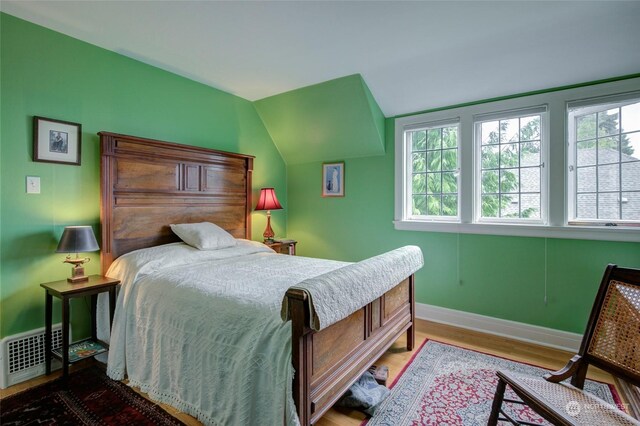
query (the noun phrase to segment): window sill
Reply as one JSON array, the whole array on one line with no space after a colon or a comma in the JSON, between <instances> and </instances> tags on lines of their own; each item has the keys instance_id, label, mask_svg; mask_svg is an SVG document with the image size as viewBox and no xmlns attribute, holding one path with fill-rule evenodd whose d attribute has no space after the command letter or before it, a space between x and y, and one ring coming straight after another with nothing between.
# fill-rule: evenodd
<instances>
[{"instance_id":1,"label":"window sill","mask_svg":"<svg viewBox=\"0 0 640 426\"><path fill-rule=\"evenodd\" d=\"M640 242L640 228L619 226L614 228L610 227L562 226L507 224L449 223L413 220L397 220L393 222L396 230L455 233L489 235L554 238L635 242Z\"/></svg>"}]
</instances>

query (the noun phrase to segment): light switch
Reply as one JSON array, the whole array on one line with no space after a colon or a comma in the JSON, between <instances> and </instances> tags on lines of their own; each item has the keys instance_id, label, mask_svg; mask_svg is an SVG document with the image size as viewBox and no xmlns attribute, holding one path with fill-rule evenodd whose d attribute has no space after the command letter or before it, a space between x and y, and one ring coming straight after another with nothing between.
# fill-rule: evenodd
<instances>
[{"instance_id":1,"label":"light switch","mask_svg":"<svg viewBox=\"0 0 640 426\"><path fill-rule=\"evenodd\" d=\"M40 177L32 176L27 176L26 179L26 192L29 194L40 194Z\"/></svg>"}]
</instances>

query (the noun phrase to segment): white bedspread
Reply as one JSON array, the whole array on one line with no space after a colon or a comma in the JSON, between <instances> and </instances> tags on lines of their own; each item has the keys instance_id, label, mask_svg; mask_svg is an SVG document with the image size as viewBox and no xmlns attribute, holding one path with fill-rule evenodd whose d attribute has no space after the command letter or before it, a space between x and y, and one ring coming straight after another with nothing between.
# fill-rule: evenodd
<instances>
[{"instance_id":1,"label":"white bedspread","mask_svg":"<svg viewBox=\"0 0 640 426\"><path fill-rule=\"evenodd\" d=\"M284 323L280 317L281 302L288 288L304 280L342 267L347 263L291 256L276 255L262 244L242 241L235 247L212 251L201 251L181 243L167 245L130 253L118 258L106 274L122 280L111 337L107 374L113 379L122 380L127 373L130 385L137 386L156 400L167 403L200 419L203 423L215 425L282 425L284 412L287 424L298 424L291 392L292 375L290 342L291 336L290 323ZM106 339L108 330L104 305L100 303L99 336Z\"/></svg>"},{"instance_id":2,"label":"white bedspread","mask_svg":"<svg viewBox=\"0 0 640 426\"><path fill-rule=\"evenodd\" d=\"M335 271L331 271L322 275L310 278L294 286L306 293L311 316L311 328L317 331L321 330L347 317L357 310L378 298L391 289L404 279L413 274L423 266L424 262L421 249L416 246L406 246L366 259L357 263L348 264ZM281 312L283 320L290 320L290 312L285 298Z\"/></svg>"}]
</instances>

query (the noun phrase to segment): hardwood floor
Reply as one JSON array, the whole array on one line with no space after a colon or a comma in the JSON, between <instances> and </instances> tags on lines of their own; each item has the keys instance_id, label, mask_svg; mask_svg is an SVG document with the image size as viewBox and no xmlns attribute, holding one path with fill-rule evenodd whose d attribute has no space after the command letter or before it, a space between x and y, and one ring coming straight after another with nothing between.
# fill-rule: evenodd
<instances>
[{"instance_id":1,"label":"hardwood floor","mask_svg":"<svg viewBox=\"0 0 640 426\"><path fill-rule=\"evenodd\" d=\"M421 345L423 341L427 338L511 359L536 365L546 368L556 370L564 366L573 354L568 352L540 346L503 337L491 335L421 320L417 320L416 335L416 348L411 352L407 352L405 348L405 337L400 338L377 363L389 366L389 383L391 383ZM358 411L332 409L315 425L322 426L336 426L359 425L365 416ZM50 376L36 378L0 391L0 398L2 398L53 379L60 375L59 371ZM188 425L201 425L196 419L173 408L164 404L159 404L167 411ZM614 384L612 375L592 367L589 371L588 378ZM143 392L139 394L146 396Z\"/></svg>"}]
</instances>

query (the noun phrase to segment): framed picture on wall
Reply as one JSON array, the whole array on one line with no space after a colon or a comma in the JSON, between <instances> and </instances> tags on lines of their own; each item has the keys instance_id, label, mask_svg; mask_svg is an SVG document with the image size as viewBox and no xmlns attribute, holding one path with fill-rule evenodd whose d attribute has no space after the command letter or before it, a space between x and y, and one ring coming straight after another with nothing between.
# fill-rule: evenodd
<instances>
[{"instance_id":1,"label":"framed picture on wall","mask_svg":"<svg viewBox=\"0 0 640 426\"><path fill-rule=\"evenodd\" d=\"M33 161L77 165L79 166L81 162L81 124L35 116L33 119Z\"/></svg>"},{"instance_id":2,"label":"framed picture on wall","mask_svg":"<svg viewBox=\"0 0 640 426\"><path fill-rule=\"evenodd\" d=\"M344 197L345 191L345 184L344 180L345 172L345 166L344 162L336 162L332 163L323 163L322 168L322 197Z\"/></svg>"}]
</instances>

